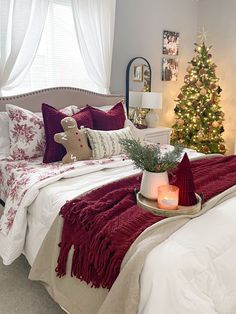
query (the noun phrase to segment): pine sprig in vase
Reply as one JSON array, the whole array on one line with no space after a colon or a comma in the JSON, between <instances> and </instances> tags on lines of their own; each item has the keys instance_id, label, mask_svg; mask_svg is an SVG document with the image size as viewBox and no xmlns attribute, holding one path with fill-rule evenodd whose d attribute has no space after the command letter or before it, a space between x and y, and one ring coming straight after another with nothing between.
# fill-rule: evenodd
<instances>
[{"instance_id":1,"label":"pine sprig in vase","mask_svg":"<svg viewBox=\"0 0 236 314\"><path fill-rule=\"evenodd\" d=\"M127 156L132 159L136 167L150 172L163 172L173 168L177 165L183 151L183 148L178 145L175 146L173 150L162 154L159 145L151 144L147 144L141 145L140 141L127 139L122 139L120 142Z\"/></svg>"},{"instance_id":2,"label":"pine sprig in vase","mask_svg":"<svg viewBox=\"0 0 236 314\"><path fill-rule=\"evenodd\" d=\"M159 145L147 145L149 144L143 145L139 142L141 141L124 139L120 141L127 156L132 159L136 167L140 168L143 172L140 190L140 193L145 197L149 199L157 199L157 190L159 186L169 184L169 182L167 170L171 169L176 166L181 156L183 150L179 145L175 146L173 150L162 154Z\"/></svg>"}]
</instances>

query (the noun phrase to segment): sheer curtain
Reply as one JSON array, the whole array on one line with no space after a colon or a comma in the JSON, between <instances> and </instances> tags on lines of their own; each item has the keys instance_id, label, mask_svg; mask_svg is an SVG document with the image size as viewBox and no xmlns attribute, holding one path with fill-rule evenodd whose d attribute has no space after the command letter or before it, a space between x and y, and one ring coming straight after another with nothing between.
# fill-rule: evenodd
<instances>
[{"instance_id":1,"label":"sheer curtain","mask_svg":"<svg viewBox=\"0 0 236 314\"><path fill-rule=\"evenodd\" d=\"M89 77L85 68L83 60L81 56L80 50L77 39L73 17L72 9L70 0L50 0L48 12L43 32L38 49L30 70L21 84L18 88L17 92L21 93L25 91L34 90L59 86L68 86L77 87L94 91L98 91L95 84Z\"/></svg>"},{"instance_id":2,"label":"sheer curtain","mask_svg":"<svg viewBox=\"0 0 236 314\"><path fill-rule=\"evenodd\" d=\"M102 93L109 93L111 70L113 46L115 15L116 0L71 0L74 19L77 37L85 67L87 70L88 74Z\"/></svg>"},{"instance_id":3,"label":"sheer curtain","mask_svg":"<svg viewBox=\"0 0 236 314\"><path fill-rule=\"evenodd\" d=\"M8 90L12 89L20 83L29 69L31 65L38 47L47 15L48 5L48 0L38 1L40 0L0 0L0 95L3 90Z\"/></svg>"}]
</instances>

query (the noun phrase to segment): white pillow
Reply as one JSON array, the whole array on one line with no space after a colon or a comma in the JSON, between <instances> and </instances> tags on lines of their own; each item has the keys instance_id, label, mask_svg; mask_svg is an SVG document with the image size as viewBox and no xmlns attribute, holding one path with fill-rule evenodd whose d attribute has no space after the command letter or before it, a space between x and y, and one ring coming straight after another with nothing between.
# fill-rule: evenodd
<instances>
[{"instance_id":1,"label":"white pillow","mask_svg":"<svg viewBox=\"0 0 236 314\"><path fill-rule=\"evenodd\" d=\"M66 107L59 110L61 112L67 115L67 116L71 116L77 113L78 111L78 107L75 105L70 105Z\"/></svg>"},{"instance_id":2,"label":"white pillow","mask_svg":"<svg viewBox=\"0 0 236 314\"><path fill-rule=\"evenodd\" d=\"M92 155L93 159L109 158L110 157L124 153L123 152L122 147L119 143L120 139L133 139L133 136L130 127L111 131L102 131L94 130L86 128L85 131L88 137L92 150Z\"/></svg>"},{"instance_id":3,"label":"white pillow","mask_svg":"<svg viewBox=\"0 0 236 314\"><path fill-rule=\"evenodd\" d=\"M9 124L10 146L10 154L13 159L17 160L33 158L43 156L45 148L45 134L43 122L42 117L32 112L14 105L8 104L7 103L6 108L9 118Z\"/></svg>"},{"instance_id":4,"label":"white pillow","mask_svg":"<svg viewBox=\"0 0 236 314\"><path fill-rule=\"evenodd\" d=\"M144 141L145 133L140 129L136 128L134 124L128 119L126 119L124 125L124 127L130 127L131 130L133 135L134 139L139 140L142 144Z\"/></svg>"},{"instance_id":5,"label":"white pillow","mask_svg":"<svg viewBox=\"0 0 236 314\"><path fill-rule=\"evenodd\" d=\"M9 123L8 114L5 112L0 112L0 158L4 158L9 156L10 152L10 144L9 127Z\"/></svg>"}]
</instances>

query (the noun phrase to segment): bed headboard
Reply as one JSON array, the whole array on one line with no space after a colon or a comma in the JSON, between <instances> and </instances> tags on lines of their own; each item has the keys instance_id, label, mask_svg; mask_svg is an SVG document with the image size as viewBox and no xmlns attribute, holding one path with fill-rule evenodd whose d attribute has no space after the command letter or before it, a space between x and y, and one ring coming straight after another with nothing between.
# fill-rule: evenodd
<instances>
[{"instance_id":1,"label":"bed headboard","mask_svg":"<svg viewBox=\"0 0 236 314\"><path fill-rule=\"evenodd\" d=\"M71 105L76 105L79 107L83 107L88 104L89 105L97 106L108 105L112 105L122 100L124 100L124 96L120 95L105 95L81 89L70 87L57 87L53 88L49 88L18 95L5 97L0 97L0 111L5 111L5 104L13 104L32 111L35 112L40 112L42 103L46 103L53 106L58 109Z\"/></svg>"}]
</instances>

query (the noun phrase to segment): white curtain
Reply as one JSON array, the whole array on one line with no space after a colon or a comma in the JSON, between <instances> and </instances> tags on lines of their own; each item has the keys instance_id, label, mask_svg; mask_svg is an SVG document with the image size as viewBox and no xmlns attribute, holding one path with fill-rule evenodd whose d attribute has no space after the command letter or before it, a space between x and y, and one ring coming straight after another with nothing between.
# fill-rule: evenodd
<instances>
[{"instance_id":1,"label":"white curtain","mask_svg":"<svg viewBox=\"0 0 236 314\"><path fill-rule=\"evenodd\" d=\"M82 57L88 74L102 93L109 93L112 60L113 44L114 33L115 15L116 0L72 0L72 7L76 31Z\"/></svg>"},{"instance_id":2,"label":"white curtain","mask_svg":"<svg viewBox=\"0 0 236 314\"><path fill-rule=\"evenodd\" d=\"M38 47L47 15L48 5L48 0L0 0L0 95L2 90L10 90L19 84L29 69L33 60Z\"/></svg>"}]
</instances>

